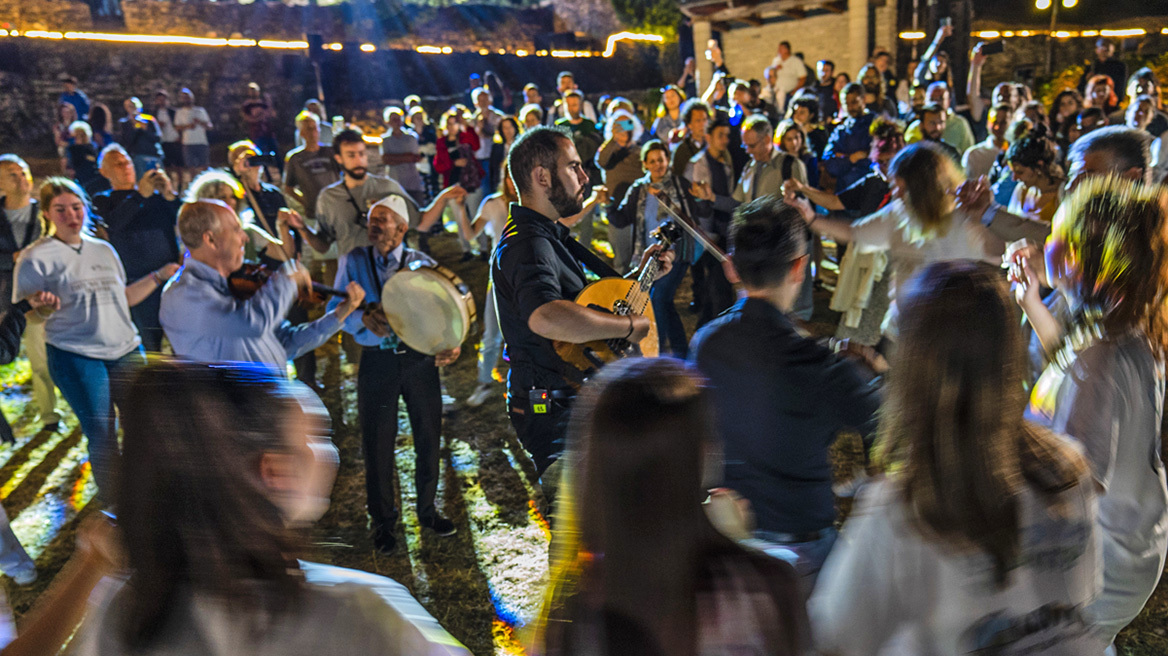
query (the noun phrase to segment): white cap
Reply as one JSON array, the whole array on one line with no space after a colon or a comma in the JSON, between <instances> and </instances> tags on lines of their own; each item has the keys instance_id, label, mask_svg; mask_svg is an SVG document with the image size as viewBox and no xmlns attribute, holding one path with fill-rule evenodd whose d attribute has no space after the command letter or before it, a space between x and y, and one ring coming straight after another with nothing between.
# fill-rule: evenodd
<instances>
[{"instance_id":1,"label":"white cap","mask_svg":"<svg viewBox=\"0 0 1168 656\"><path fill-rule=\"evenodd\" d=\"M367 218L371 216L374 209L379 206L388 208L397 218L401 222L405 224L408 229L409 225L408 201L400 195L396 194L390 194L370 206Z\"/></svg>"}]
</instances>

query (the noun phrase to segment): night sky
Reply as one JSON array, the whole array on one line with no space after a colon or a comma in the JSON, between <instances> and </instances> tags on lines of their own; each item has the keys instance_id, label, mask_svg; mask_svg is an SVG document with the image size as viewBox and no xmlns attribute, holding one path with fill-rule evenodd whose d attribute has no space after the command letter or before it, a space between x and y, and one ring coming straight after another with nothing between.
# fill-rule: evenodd
<instances>
[{"instance_id":1,"label":"night sky","mask_svg":"<svg viewBox=\"0 0 1168 656\"><path fill-rule=\"evenodd\" d=\"M1072 10L1060 7L1059 20L1082 25L1088 25L1098 22L1108 22L1119 19L1138 16L1159 16L1168 15L1168 0L1080 0ZM1040 11L1035 8L1033 0L973 0L975 18L1005 21L1012 20L1039 20L1049 17L1049 10Z\"/></svg>"}]
</instances>

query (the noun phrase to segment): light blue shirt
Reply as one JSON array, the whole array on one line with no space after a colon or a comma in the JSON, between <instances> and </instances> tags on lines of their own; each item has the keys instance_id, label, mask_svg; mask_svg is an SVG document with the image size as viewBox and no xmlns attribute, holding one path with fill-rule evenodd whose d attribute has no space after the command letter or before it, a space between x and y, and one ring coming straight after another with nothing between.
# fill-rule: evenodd
<instances>
[{"instance_id":1,"label":"light blue shirt","mask_svg":"<svg viewBox=\"0 0 1168 656\"><path fill-rule=\"evenodd\" d=\"M365 290L365 303L380 303L381 290L386 281L402 268L418 261L429 266L437 263L425 253L405 248L404 243L399 245L384 258L372 246L358 247L341 257L338 263L338 271L334 287L343 288L351 281L356 282ZM362 346L394 349L400 344L395 334L385 338L377 336L363 324L363 310L357 309L345 319L343 329L352 335L355 342ZM335 297L327 306L331 310L340 302Z\"/></svg>"},{"instance_id":2,"label":"light blue shirt","mask_svg":"<svg viewBox=\"0 0 1168 656\"><path fill-rule=\"evenodd\" d=\"M215 269L188 256L182 268L167 282L161 297L160 322L177 356L193 361L206 362L230 361L264 363L283 373L288 361L317 348L341 328L332 303L325 317L294 327L285 318L297 295L295 282L278 272L249 300L239 300L231 295L226 279Z\"/></svg>"}]
</instances>

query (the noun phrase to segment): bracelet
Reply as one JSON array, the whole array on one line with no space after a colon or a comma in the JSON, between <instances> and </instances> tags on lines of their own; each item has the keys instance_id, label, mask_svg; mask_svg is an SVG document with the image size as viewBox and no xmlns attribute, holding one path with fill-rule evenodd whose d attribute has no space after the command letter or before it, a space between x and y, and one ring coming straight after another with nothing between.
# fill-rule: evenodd
<instances>
[{"instance_id":1,"label":"bracelet","mask_svg":"<svg viewBox=\"0 0 1168 656\"><path fill-rule=\"evenodd\" d=\"M626 342L630 339L634 331L634 323L632 314L628 316L630 322L630 326L628 334L623 338Z\"/></svg>"},{"instance_id":2,"label":"bracelet","mask_svg":"<svg viewBox=\"0 0 1168 656\"><path fill-rule=\"evenodd\" d=\"M151 272L150 276L157 286L161 286L165 281L161 280L157 270Z\"/></svg>"}]
</instances>

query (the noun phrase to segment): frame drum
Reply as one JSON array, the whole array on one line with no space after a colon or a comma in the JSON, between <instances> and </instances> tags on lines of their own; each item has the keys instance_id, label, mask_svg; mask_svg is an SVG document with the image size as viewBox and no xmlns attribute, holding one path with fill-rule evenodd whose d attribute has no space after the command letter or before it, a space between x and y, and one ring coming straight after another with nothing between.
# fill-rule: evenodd
<instances>
[{"instance_id":1,"label":"frame drum","mask_svg":"<svg viewBox=\"0 0 1168 656\"><path fill-rule=\"evenodd\" d=\"M477 317L474 299L467 285L456 274L442 266L413 261L409 266L398 271L384 285L381 294L381 303L390 326L398 337L409 347L423 354L432 355L461 346Z\"/></svg>"}]
</instances>

